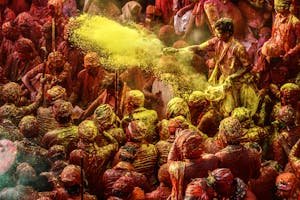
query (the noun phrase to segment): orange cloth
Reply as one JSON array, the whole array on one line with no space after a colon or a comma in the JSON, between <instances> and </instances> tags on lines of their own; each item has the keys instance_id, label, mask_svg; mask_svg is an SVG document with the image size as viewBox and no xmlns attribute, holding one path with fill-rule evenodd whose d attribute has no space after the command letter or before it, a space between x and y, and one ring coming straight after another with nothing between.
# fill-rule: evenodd
<instances>
[{"instance_id":1,"label":"orange cloth","mask_svg":"<svg viewBox=\"0 0 300 200\"><path fill-rule=\"evenodd\" d=\"M172 8L173 6L173 1L171 0L156 0L155 5L156 13L160 13L162 17L164 23L167 24L168 24L173 14Z\"/></svg>"}]
</instances>

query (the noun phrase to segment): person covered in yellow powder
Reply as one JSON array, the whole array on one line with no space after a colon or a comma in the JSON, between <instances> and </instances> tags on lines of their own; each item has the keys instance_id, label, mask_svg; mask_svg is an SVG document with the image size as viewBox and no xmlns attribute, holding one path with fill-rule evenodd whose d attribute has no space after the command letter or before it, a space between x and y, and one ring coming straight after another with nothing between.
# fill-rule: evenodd
<instances>
[{"instance_id":1,"label":"person covered in yellow powder","mask_svg":"<svg viewBox=\"0 0 300 200\"><path fill-rule=\"evenodd\" d=\"M123 128L125 128L127 132L127 136L129 131L127 127L128 127L129 123L133 121L140 121L144 122L147 127L146 131L147 131L146 137L145 138L147 142L152 143L156 143L158 140L157 128L158 116L157 112L155 110L151 110L144 107L145 97L143 93L141 91L137 90L131 90L126 93L125 104L125 109L123 118L121 122Z\"/></svg>"},{"instance_id":2,"label":"person covered in yellow powder","mask_svg":"<svg viewBox=\"0 0 300 200\"><path fill-rule=\"evenodd\" d=\"M234 38L234 27L232 19L228 18L221 18L215 23L214 28L217 36L199 45L195 45L180 49L165 48L167 49L163 50L167 53L171 53L188 50L197 52L207 50L214 51L215 55L210 65L211 72L208 81L211 85L208 95L211 101L221 101L220 110L224 116L228 116L235 107L243 106L251 110L252 115L256 112L259 100L253 85L253 76L246 72L250 71L250 64L249 57L244 46Z\"/></svg>"}]
</instances>

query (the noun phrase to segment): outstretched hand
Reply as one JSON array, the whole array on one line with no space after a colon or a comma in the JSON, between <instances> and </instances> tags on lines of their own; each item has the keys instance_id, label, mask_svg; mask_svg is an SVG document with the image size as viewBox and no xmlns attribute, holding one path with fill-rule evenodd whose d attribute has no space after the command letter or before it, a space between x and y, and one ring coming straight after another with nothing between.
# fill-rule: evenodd
<instances>
[{"instance_id":1,"label":"outstretched hand","mask_svg":"<svg viewBox=\"0 0 300 200\"><path fill-rule=\"evenodd\" d=\"M178 50L180 49L178 49L171 47L167 47L163 49L163 53L166 55L174 54L180 51Z\"/></svg>"}]
</instances>

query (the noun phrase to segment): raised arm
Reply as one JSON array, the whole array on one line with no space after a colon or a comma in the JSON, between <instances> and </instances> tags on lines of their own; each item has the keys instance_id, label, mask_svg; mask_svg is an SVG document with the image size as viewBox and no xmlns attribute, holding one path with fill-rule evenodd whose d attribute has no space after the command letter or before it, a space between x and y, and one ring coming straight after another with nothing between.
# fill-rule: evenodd
<instances>
[{"instance_id":1,"label":"raised arm","mask_svg":"<svg viewBox=\"0 0 300 200\"><path fill-rule=\"evenodd\" d=\"M28 90L32 93L33 93L37 92L33 85L32 86L31 81L37 74L42 73L43 73L45 65L44 64L43 62L42 64L40 64L35 67L29 71L22 77L22 81Z\"/></svg>"}]
</instances>

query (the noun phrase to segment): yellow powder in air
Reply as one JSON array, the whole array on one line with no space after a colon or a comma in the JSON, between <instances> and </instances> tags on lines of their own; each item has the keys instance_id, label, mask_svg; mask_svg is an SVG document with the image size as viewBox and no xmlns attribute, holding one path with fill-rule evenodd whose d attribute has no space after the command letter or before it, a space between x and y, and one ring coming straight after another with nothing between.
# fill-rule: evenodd
<instances>
[{"instance_id":1,"label":"yellow powder in air","mask_svg":"<svg viewBox=\"0 0 300 200\"><path fill-rule=\"evenodd\" d=\"M74 20L76 25L71 34L71 40L75 45L80 47L86 51L95 51L101 55L103 65L108 68L115 69L133 67L140 67L147 68L153 66L162 53L163 46L160 40L155 37L155 35L148 33L141 28L143 27L138 28L124 26L114 21L102 16L96 16L82 15Z\"/></svg>"},{"instance_id":2,"label":"yellow powder in air","mask_svg":"<svg viewBox=\"0 0 300 200\"><path fill-rule=\"evenodd\" d=\"M164 55L163 50L165 47L159 39L153 34L147 31L143 27L136 25L126 26L102 16L91 16L85 14L73 19L70 24L71 29L70 34L71 35L70 39L72 43L87 52L90 51L95 51L100 55L102 65L108 70L112 71L119 70L123 71L125 69L132 67L138 67L144 70L152 72L157 77L163 81L171 84L177 96L180 96L186 98L193 90L203 90L206 88L207 84L205 76L197 73L191 65L192 56L192 52L187 51L173 55Z\"/></svg>"}]
</instances>

